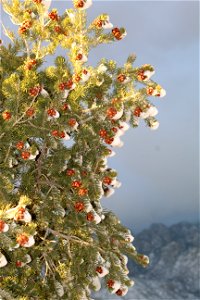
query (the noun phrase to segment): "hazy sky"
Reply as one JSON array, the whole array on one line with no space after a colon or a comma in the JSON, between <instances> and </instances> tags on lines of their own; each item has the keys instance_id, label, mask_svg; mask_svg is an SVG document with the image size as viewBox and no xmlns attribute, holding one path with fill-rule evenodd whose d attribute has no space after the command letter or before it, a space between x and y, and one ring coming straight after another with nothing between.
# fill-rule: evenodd
<instances>
[{"instance_id":1,"label":"hazy sky","mask_svg":"<svg viewBox=\"0 0 200 300\"><path fill-rule=\"evenodd\" d=\"M88 11L88 17L90 21L101 13L108 13L114 25L120 27L124 26L127 30L128 34L124 40L116 43L102 46L92 51L89 57L89 63L94 64L103 57L116 60L119 64L123 64L130 53L137 53L136 67L149 62L155 67L156 71L153 79L161 84L167 91L166 98L155 98L151 101L156 105L159 111L158 119L160 123L158 131L152 131L145 127L143 121L138 129L130 129L127 134L123 137L124 147L116 151L117 155L109 160L109 165L118 170L122 187L110 198L101 201L105 207L111 209L118 215L124 224L138 231L148 226L153 222L159 222L170 224L183 220L190 221L197 221L199 212L198 203L198 103L198 70L199 66L198 55L198 10L199 1L94 1L93 5ZM70 1L61 1L55 0L52 5L58 8L60 13L65 9L72 6ZM2 18L8 23L2 13Z\"/></svg>"}]
</instances>

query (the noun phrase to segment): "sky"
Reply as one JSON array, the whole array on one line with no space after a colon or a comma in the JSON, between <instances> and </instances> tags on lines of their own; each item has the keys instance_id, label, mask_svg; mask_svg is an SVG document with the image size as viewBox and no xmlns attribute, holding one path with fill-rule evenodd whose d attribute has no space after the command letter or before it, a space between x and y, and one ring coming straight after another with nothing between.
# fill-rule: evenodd
<instances>
[{"instance_id":1,"label":"sky","mask_svg":"<svg viewBox=\"0 0 200 300\"><path fill-rule=\"evenodd\" d=\"M156 71L153 79L162 85L167 90L167 96L163 98L155 98L151 101L156 105L159 111L158 119L161 127L156 131L151 131L141 122L139 128L129 130L123 138L124 146L116 150L117 155L109 160L109 166L117 170L122 184L121 188L117 190L113 196L102 200L103 206L115 212L124 224L136 232L148 227L153 223L162 223L169 225L182 221L199 221L199 179L198 175L199 159L198 153L199 107L198 101L199 97L198 85L199 81L198 71L199 65L198 53L199 49L199 34L198 30L199 20L199 1L113 1L102 0L93 2L93 6L88 9L88 20L92 20L101 13L109 13L111 22L117 27L125 27L128 33L125 39L113 44L103 45L91 51L88 63L94 65L103 57L116 60L119 65L123 65L129 53L136 53L137 57L135 67L148 63L152 64ZM71 1L64 1L54 0L51 7L57 7L60 13L67 8L72 7ZM2 19L9 27L14 28L2 12L1 13Z\"/></svg>"}]
</instances>

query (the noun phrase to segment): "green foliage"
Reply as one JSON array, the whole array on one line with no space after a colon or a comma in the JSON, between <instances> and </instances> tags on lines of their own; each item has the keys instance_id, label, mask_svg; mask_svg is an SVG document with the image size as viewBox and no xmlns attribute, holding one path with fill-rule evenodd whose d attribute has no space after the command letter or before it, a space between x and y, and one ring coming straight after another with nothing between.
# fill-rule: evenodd
<instances>
[{"instance_id":1,"label":"green foliage","mask_svg":"<svg viewBox=\"0 0 200 300\"><path fill-rule=\"evenodd\" d=\"M114 286L109 286L109 280L120 283L118 295L133 284L128 276L127 262L125 254L143 266L148 265L148 258L138 253L132 243L133 238L130 231L122 225L115 214L102 208L101 201L102 196L109 196L119 185L116 170L107 167L107 158L113 153L112 148L122 146L120 137L130 125L137 128L139 118L143 118L148 128L155 129L158 124L155 118L155 108L149 100L148 96L163 96L166 92L150 78L154 70L150 64L134 68L135 55L130 55L122 68L114 61L103 58L96 67L87 66L88 51L99 44L122 39L125 35L125 30L116 28L105 33L101 23L109 22L106 14L100 16L88 26L85 11L77 8L78 2L74 0L75 8L66 11L59 17L56 10L49 11L45 1L19 0L2 0L3 9L9 14L12 22L17 23L18 37L4 27L4 33L12 40L12 45L0 45L0 79L1 83L0 100L0 256L0 295L6 299L31 300L60 299L77 300L90 299L90 289L97 290L102 269L105 273L105 284L112 293ZM45 65L49 55L53 55L59 45L66 50L66 56L57 56L53 65Z\"/></svg>"}]
</instances>

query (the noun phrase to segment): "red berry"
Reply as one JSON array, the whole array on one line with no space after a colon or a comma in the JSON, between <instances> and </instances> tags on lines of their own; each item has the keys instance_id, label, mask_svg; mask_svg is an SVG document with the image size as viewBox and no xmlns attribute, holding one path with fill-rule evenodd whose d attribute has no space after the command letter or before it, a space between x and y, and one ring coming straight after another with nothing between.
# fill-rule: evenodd
<instances>
[{"instance_id":1,"label":"red berry","mask_svg":"<svg viewBox=\"0 0 200 300\"><path fill-rule=\"evenodd\" d=\"M121 33L119 29L120 28L115 27L117 28L113 28L112 31L112 33L117 40L119 40L123 37L121 37Z\"/></svg>"},{"instance_id":2,"label":"red berry","mask_svg":"<svg viewBox=\"0 0 200 300\"><path fill-rule=\"evenodd\" d=\"M78 53L76 57L76 60L82 60L83 56L83 54L79 53Z\"/></svg>"},{"instance_id":3,"label":"red berry","mask_svg":"<svg viewBox=\"0 0 200 300\"><path fill-rule=\"evenodd\" d=\"M29 158L31 154L31 153L27 151L23 151L21 154L21 157L25 160L29 159Z\"/></svg>"},{"instance_id":4,"label":"red berry","mask_svg":"<svg viewBox=\"0 0 200 300\"><path fill-rule=\"evenodd\" d=\"M16 240L18 244L20 244L22 246L28 242L29 240L28 236L25 234L22 234L18 235Z\"/></svg>"},{"instance_id":5,"label":"red berry","mask_svg":"<svg viewBox=\"0 0 200 300\"><path fill-rule=\"evenodd\" d=\"M122 296L123 295L123 291L120 289L119 290L118 289L116 293L118 296Z\"/></svg>"},{"instance_id":6,"label":"red berry","mask_svg":"<svg viewBox=\"0 0 200 300\"><path fill-rule=\"evenodd\" d=\"M33 108L29 108L26 112L26 114L28 117L32 117L34 115L35 111Z\"/></svg>"},{"instance_id":7,"label":"red berry","mask_svg":"<svg viewBox=\"0 0 200 300\"><path fill-rule=\"evenodd\" d=\"M112 130L114 133L117 133L118 129L115 127L113 127Z\"/></svg>"},{"instance_id":8,"label":"red berry","mask_svg":"<svg viewBox=\"0 0 200 300\"><path fill-rule=\"evenodd\" d=\"M68 125L72 127L75 126L76 122L76 119L72 118L68 120Z\"/></svg>"},{"instance_id":9,"label":"red berry","mask_svg":"<svg viewBox=\"0 0 200 300\"><path fill-rule=\"evenodd\" d=\"M4 120L8 121L11 117L11 113L7 111L6 111L2 113L2 116Z\"/></svg>"},{"instance_id":10,"label":"red berry","mask_svg":"<svg viewBox=\"0 0 200 300\"><path fill-rule=\"evenodd\" d=\"M98 266L96 269L96 273L97 272L101 274L103 273L103 271L102 267Z\"/></svg>"},{"instance_id":11,"label":"red berry","mask_svg":"<svg viewBox=\"0 0 200 300\"><path fill-rule=\"evenodd\" d=\"M59 19L57 12L53 11L51 11L48 15L50 19L54 21L58 21L58 17Z\"/></svg>"},{"instance_id":12,"label":"red berry","mask_svg":"<svg viewBox=\"0 0 200 300\"><path fill-rule=\"evenodd\" d=\"M72 184L73 189L74 188L78 188L81 187L82 183L81 182L76 180L77 181L73 181Z\"/></svg>"},{"instance_id":13,"label":"red berry","mask_svg":"<svg viewBox=\"0 0 200 300\"><path fill-rule=\"evenodd\" d=\"M99 132L99 136L103 138L105 138L107 135L107 131L105 129L101 129Z\"/></svg>"},{"instance_id":14,"label":"red berry","mask_svg":"<svg viewBox=\"0 0 200 300\"><path fill-rule=\"evenodd\" d=\"M28 20L27 20L23 22L22 25L24 27L27 29L28 29L32 26L32 22Z\"/></svg>"},{"instance_id":15,"label":"red berry","mask_svg":"<svg viewBox=\"0 0 200 300\"><path fill-rule=\"evenodd\" d=\"M87 220L91 222L92 221L94 220L94 214L92 212L88 212L87 215Z\"/></svg>"},{"instance_id":16,"label":"red berry","mask_svg":"<svg viewBox=\"0 0 200 300\"><path fill-rule=\"evenodd\" d=\"M0 220L0 231L1 233L4 229L6 223L2 220Z\"/></svg>"},{"instance_id":17,"label":"red berry","mask_svg":"<svg viewBox=\"0 0 200 300\"><path fill-rule=\"evenodd\" d=\"M65 136L66 136L64 131L61 131L59 134L60 139L61 138L65 138Z\"/></svg>"},{"instance_id":18,"label":"red berry","mask_svg":"<svg viewBox=\"0 0 200 300\"><path fill-rule=\"evenodd\" d=\"M68 169L66 172L67 177L68 176L72 176L75 175L75 171L72 169Z\"/></svg>"},{"instance_id":19,"label":"red berry","mask_svg":"<svg viewBox=\"0 0 200 300\"><path fill-rule=\"evenodd\" d=\"M73 80L71 79L69 80L65 83L65 87L68 89L71 89L73 85Z\"/></svg>"},{"instance_id":20,"label":"red berry","mask_svg":"<svg viewBox=\"0 0 200 300\"><path fill-rule=\"evenodd\" d=\"M64 111L68 110L69 107L67 103L63 104L63 105L61 109Z\"/></svg>"},{"instance_id":21,"label":"red berry","mask_svg":"<svg viewBox=\"0 0 200 300\"><path fill-rule=\"evenodd\" d=\"M56 110L52 108L47 110L47 114L52 117L56 115Z\"/></svg>"},{"instance_id":22,"label":"red berry","mask_svg":"<svg viewBox=\"0 0 200 300\"><path fill-rule=\"evenodd\" d=\"M73 76L73 80L76 82L78 82L82 79L81 78L78 74L74 74Z\"/></svg>"},{"instance_id":23,"label":"red berry","mask_svg":"<svg viewBox=\"0 0 200 300\"><path fill-rule=\"evenodd\" d=\"M52 136L58 137L59 135L59 131L57 130L53 130L51 133Z\"/></svg>"},{"instance_id":24,"label":"red berry","mask_svg":"<svg viewBox=\"0 0 200 300\"><path fill-rule=\"evenodd\" d=\"M58 25L57 24L54 28L54 31L57 33L61 33L62 32L62 28Z\"/></svg>"},{"instance_id":25,"label":"red berry","mask_svg":"<svg viewBox=\"0 0 200 300\"><path fill-rule=\"evenodd\" d=\"M98 19L94 21L94 25L99 28L101 28L103 24L101 19Z\"/></svg>"},{"instance_id":26,"label":"red berry","mask_svg":"<svg viewBox=\"0 0 200 300\"><path fill-rule=\"evenodd\" d=\"M114 107L110 107L109 109L108 107L106 114L107 112L107 117L112 119L117 113L117 111Z\"/></svg>"},{"instance_id":27,"label":"red berry","mask_svg":"<svg viewBox=\"0 0 200 300\"><path fill-rule=\"evenodd\" d=\"M33 59L31 60L26 63L24 68L27 70L31 70L33 67L34 66L38 63L37 62L35 59Z\"/></svg>"},{"instance_id":28,"label":"red berry","mask_svg":"<svg viewBox=\"0 0 200 300\"><path fill-rule=\"evenodd\" d=\"M83 202L76 202L74 205L75 210L78 212L79 212L83 211L85 207Z\"/></svg>"},{"instance_id":29,"label":"red berry","mask_svg":"<svg viewBox=\"0 0 200 300\"><path fill-rule=\"evenodd\" d=\"M87 75L88 73L88 72L85 68L83 71L83 74Z\"/></svg>"},{"instance_id":30,"label":"red berry","mask_svg":"<svg viewBox=\"0 0 200 300\"><path fill-rule=\"evenodd\" d=\"M124 74L119 74L117 78L118 81L122 83L123 82L125 81L126 77L126 75Z\"/></svg>"},{"instance_id":31,"label":"red berry","mask_svg":"<svg viewBox=\"0 0 200 300\"><path fill-rule=\"evenodd\" d=\"M27 28L23 26L20 26L18 30L19 35L20 34L24 34L26 32Z\"/></svg>"},{"instance_id":32,"label":"red berry","mask_svg":"<svg viewBox=\"0 0 200 300\"><path fill-rule=\"evenodd\" d=\"M80 188L78 192L78 195L81 196L85 196L88 192L89 191L85 188Z\"/></svg>"},{"instance_id":33,"label":"red berry","mask_svg":"<svg viewBox=\"0 0 200 300\"><path fill-rule=\"evenodd\" d=\"M137 79L140 81L142 81L146 79L148 77L144 75L144 70L139 70L137 74Z\"/></svg>"},{"instance_id":34,"label":"red berry","mask_svg":"<svg viewBox=\"0 0 200 300\"><path fill-rule=\"evenodd\" d=\"M147 95L152 95L154 91L153 87L147 87L146 91Z\"/></svg>"},{"instance_id":35,"label":"red berry","mask_svg":"<svg viewBox=\"0 0 200 300\"><path fill-rule=\"evenodd\" d=\"M60 90L64 90L65 88L65 83L63 82L61 83L60 83L58 87L59 87Z\"/></svg>"},{"instance_id":36,"label":"red berry","mask_svg":"<svg viewBox=\"0 0 200 300\"><path fill-rule=\"evenodd\" d=\"M33 97L37 96L39 93L41 89L39 86L36 86L29 89L29 95Z\"/></svg>"},{"instance_id":37,"label":"red berry","mask_svg":"<svg viewBox=\"0 0 200 300\"><path fill-rule=\"evenodd\" d=\"M82 0L79 0L75 1L75 7L78 8L83 8L84 6L84 1Z\"/></svg>"},{"instance_id":38,"label":"red berry","mask_svg":"<svg viewBox=\"0 0 200 300\"><path fill-rule=\"evenodd\" d=\"M110 288L112 288L115 282L113 281L115 280L109 279L107 282L107 286Z\"/></svg>"},{"instance_id":39,"label":"red berry","mask_svg":"<svg viewBox=\"0 0 200 300\"><path fill-rule=\"evenodd\" d=\"M103 178L103 183L109 185L112 183L112 178L109 177L107 176Z\"/></svg>"},{"instance_id":40,"label":"red berry","mask_svg":"<svg viewBox=\"0 0 200 300\"><path fill-rule=\"evenodd\" d=\"M18 150L22 150L24 147L24 143L25 142L21 141L17 143L16 146L16 147Z\"/></svg>"},{"instance_id":41,"label":"red berry","mask_svg":"<svg viewBox=\"0 0 200 300\"><path fill-rule=\"evenodd\" d=\"M22 206L21 208L19 208L15 216L16 220L23 220L24 218L24 214L25 210Z\"/></svg>"},{"instance_id":42,"label":"red berry","mask_svg":"<svg viewBox=\"0 0 200 300\"><path fill-rule=\"evenodd\" d=\"M136 107L133 113L135 115L133 116L140 117L140 115L142 111L142 109L140 107Z\"/></svg>"},{"instance_id":43,"label":"red berry","mask_svg":"<svg viewBox=\"0 0 200 300\"><path fill-rule=\"evenodd\" d=\"M108 144L112 144L112 143L114 140L113 136L112 138L107 138L103 141L106 141L104 142Z\"/></svg>"},{"instance_id":44,"label":"red berry","mask_svg":"<svg viewBox=\"0 0 200 300\"><path fill-rule=\"evenodd\" d=\"M22 266L22 262L18 260L16 262L16 266L19 267L21 267Z\"/></svg>"}]
</instances>

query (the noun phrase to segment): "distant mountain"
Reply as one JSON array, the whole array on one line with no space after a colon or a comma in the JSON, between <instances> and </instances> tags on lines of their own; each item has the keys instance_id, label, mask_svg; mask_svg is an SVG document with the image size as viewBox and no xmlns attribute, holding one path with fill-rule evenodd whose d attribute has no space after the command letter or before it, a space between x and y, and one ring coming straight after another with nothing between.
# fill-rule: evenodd
<instances>
[{"instance_id":1,"label":"distant mountain","mask_svg":"<svg viewBox=\"0 0 200 300\"><path fill-rule=\"evenodd\" d=\"M199 224L192 224L184 222L168 227L162 224L154 224L148 229L143 231L135 236L135 245L140 252L147 254L150 258L150 265L146 270L136 265L133 261L129 261L130 276L135 280L135 285L123 299L136 300L136 299L151 300L162 300L160 299L171 300L177 299L181 300L185 299L198 300L200 299L200 250L199 246L200 238ZM101 300L120 299L120 297L111 295L103 290L102 292L94 295L95 300Z\"/></svg>"}]
</instances>

